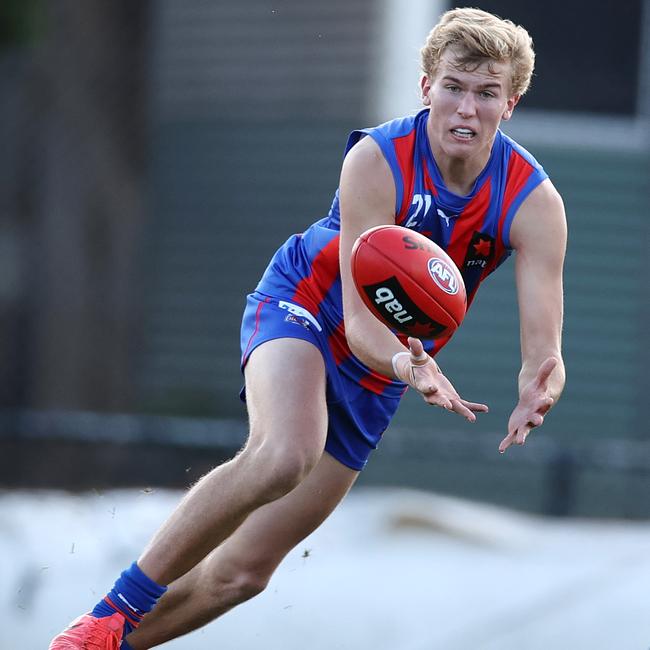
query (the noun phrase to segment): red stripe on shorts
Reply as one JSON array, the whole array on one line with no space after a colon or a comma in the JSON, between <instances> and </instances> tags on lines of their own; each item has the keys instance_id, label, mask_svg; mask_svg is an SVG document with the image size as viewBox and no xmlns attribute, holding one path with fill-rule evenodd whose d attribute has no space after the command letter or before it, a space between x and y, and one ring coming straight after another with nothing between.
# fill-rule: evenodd
<instances>
[{"instance_id":1,"label":"red stripe on shorts","mask_svg":"<svg viewBox=\"0 0 650 650\"><path fill-rule=\"evenodd\" d=\"M351 352L349 348L345 334L344 322L342 320L337 327L328 338L328 344L337 366L344 362L346 360L351 357Z\"/></svg>"},{"instance_id":2,"label":"red stripe on shorts","mask_svg":"<svg viewBox=\"0 0 650 650\"><path fill-rule=\"evenodd\" d=\"M245 351L242 357L242 363L245 362L249 354L253 341L259 330L260 320L260 313L262 308L264 304L270 302L270 298L266 298L261 302L260 302L256 310L255 319L255 327L253 332L250 337Z\"/></svg>"},{"instance_id":3,"label":"red stripe on shorts","mask_svg":"<svg viewBox=\"0 0 650 650\"><path fill-rule=\"evenodd\" d=\"M388 377L369 369L368 374L360 379L358 383L367 390L377 394L382 394L386 388L388 386L392 384L392 380Z\"/></svg>"}]
</instances>

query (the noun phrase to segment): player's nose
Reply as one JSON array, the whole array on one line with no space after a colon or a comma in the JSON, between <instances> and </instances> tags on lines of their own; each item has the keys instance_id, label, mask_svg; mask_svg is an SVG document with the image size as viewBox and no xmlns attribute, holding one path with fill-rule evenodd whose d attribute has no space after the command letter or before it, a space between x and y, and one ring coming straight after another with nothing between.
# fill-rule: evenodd
<instances>
[{"instance_id":1,"label":"player's nose","mask_svg":"<svg viewBox=\"0 0 650 650\"><path fill-rule=\"evenodd\" d=\"M472 117L476 112L476 103L474 98L471 93L464 93L460 99L457 108L457 112L461 117L465 118Z\"/></svg>"}]
</instances>

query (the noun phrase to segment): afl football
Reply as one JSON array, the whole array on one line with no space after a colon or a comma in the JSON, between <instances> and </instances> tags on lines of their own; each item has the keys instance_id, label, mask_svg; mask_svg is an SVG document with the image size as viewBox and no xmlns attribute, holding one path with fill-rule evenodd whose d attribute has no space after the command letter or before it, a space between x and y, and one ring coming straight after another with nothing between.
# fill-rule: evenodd
<instances>
[{"instance_id":1,"label":"afl football","mask_svg":"<svg viewBox=\"0 0 650 650\"><path fill-rule=\"evenodd\" d=\"M461 323L465 315L467 302L464 283L458 268L444 250L420 233L397 225L382 225L370 229L361 234L353 247L351 259L352 273L356 287L365 304L376 317L391 329L406 335L426 339L434 339L451 336Z\"/></svg>"}]
</instances>

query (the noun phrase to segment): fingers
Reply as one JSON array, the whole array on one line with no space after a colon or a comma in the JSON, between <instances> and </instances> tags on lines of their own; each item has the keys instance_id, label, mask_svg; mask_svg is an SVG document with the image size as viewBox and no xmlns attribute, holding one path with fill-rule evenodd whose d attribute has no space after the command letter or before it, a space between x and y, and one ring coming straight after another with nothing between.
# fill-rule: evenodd
<instances>
[{"instance_id":1,"label":"fingers","mask_svg":"<svg viewBox=\"0 0 650 650\"><path fill-rule=\"evenodd\" d=\"M470 422L476 422L476 417L475 413L484 412L488 412L488 406L483 404L475 403L458 398L450 398L443 396L435 387L428 391L420 391L428 404L434 406L438 406L447 410L455 413L465 418Z\"/></svg>"},{"instance_id":2,"label":"fingers","mask_svg":"<svg viewBox=\"0 0 650 650\"><path fill-rule=\"evenodd\" d=\"M440 407L450 411L454 410L453 403L451 399L445 396L434 386L429 386L424 390L419 390L427 404Z\"/></svg>"},{"instance_id":3,"label":"fingers","mask_svg":"<svg viewBox=\"0 0 650 650\"><path fill-rule=\"evenodd\" d=\"M462 400L452 400L452 411L463 417L470 422L476 422L476 415L464 404Z\"/></svg>"},{"instance_id":4,"label":"fingers","mask_svg":"<svg viewBox=\"0 0 650 650\"><path fill-rule=\"evenodd\" d=\"M541 364L538 370L536 379L539 386L545 386L550 376L558 363L558 359L554 357L549 357Z\"/></svg>"},{"instance_id":5,"label":"fingers","mask_svg":"<svg viewBox=\"0 0 650 650\"><path fill-rule=\"evenodd\" d=\"M517 432L514 439L514 445L524 445L529 434L533 426L539 426L535 425L531 426L532 423L530 423L525 426L520 428Z\"/></svg>"},{"instance_id":6,"label":"fingers","mask_svg":"<svg viewBox=\"0 0 650 650\"><path fill-rule=\"evenodd\" d=\"M526 425L508 434L502 441L499 446L499 453L503 454L512 444L521 446L524 445L530 431L534 427Z\"/></svg>"},{"instance_id":7,"label":"fingers","mask_svg":"<svg viewBox=\"0 0 650 650\"><path fill-rule=\"evenodd\" d=\"M499 453L502 454L513 444L514 438L516 434L514 433L510 433L500 442L498 449Z\"/></svg>"},{"instance_id":8,"label":"fingers","mask_svg":"<svg viewBox=\"0 0 650 650\"><path fill-rule=\"evenodd\" d=\"M506 450L513 445L522 445L525 443L529 433L530 433L530 427L522 427L522 428L512 432L507 435L501 442L499 446L499 453L504 454Z\"/></svg>"},{"instance_id":9,"label":"fingers","mask_svg":"<svg viewBox=\"0 0 650 650\"><path fill-rule=\"evenodd\" d=\"M546 414L553 404L555 400L551 397L546 397L540 401L540 405L536 411L542 415Z\"/></svg>"},{"instance_id":10,"label":"fingers","mask_svg":"<svg viewBox=\"0 0 650 650\"><path fill-rule=\"evenodd\" d=\"M473 412L482 412L486 413L489 412L489 408L487 405L480 403L476 403L470 402L466 400L461 400L464 406Z\"/></svg>"},{"instance_id":11,"label":"fingers","mask_svg":"<svg viewBox=\"0 0 650 650\"><path fill-rule=\"evenodd\" d=\"M424 347L422 343L419 339L412 337L408 337L409 349L411 353L411 363L416 366L423 365L428 362L430 358L428 354L424 351Z\"/></svg>"},{"instance_id":12,"label":"fingers","mask_svg":"<svg viewBox=\"0 0 650 650\"><path fill-rule=\"evenodd\" d=\"M427 403L456 413L473 423L476 419L475 412L488 412L488 407L484 404L469 402L460 398L451 384L443 375L433 360L424 350L423 343L417 338L409 336L408 341L410 356L410 379L408 383L416 389Z\"/></svg>"},{"instance_id":13,"label":"fingers","mask_svg":"<svg viewBox=\"0 0 650 650\"><path fill-rule=\"evenodd\" d=\"M517 427L506 436L499 445L499 453L504 453L512 444L520 446L524 445L531 430L542 425L544 421L544 416L540 413L534 413L525 425Z\"/></svg>"},{"instance_id":14,"label":"fingers","mask_svg":"<svg viewBox=\"0 0 650 650\"><path fill-rule=\"evenodd\" d=\"M452 411L464 417L470 422L476 422L476 417L475 413L488 412L489 410L488 406L484 404L469 402L462 399L455 400L451 400L452 406Z\"/></svg>"}]
</instances>

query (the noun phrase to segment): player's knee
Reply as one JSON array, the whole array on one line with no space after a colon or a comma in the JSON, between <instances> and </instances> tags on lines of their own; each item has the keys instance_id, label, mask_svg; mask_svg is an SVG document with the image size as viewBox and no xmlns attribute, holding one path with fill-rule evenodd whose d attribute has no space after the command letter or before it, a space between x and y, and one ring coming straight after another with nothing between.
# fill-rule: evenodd
<instances>
[{"instance_id":1,"label":"player's knee","mask_svg":"<svg viewBox=\"0 0 650 650\"><path fill-rule=\"evenodd\" d=\"M248 600L261 593L267 586L273 572L258 568L230 566L227 574L218 573L209 580L209 591L214 595L214 601L231 606L235 606Z\"/></svg>"},{"instance_id":2,"label":"player's knee","mask_svg":"<svg viewBox=\"0 0 650 650\"><path fill-rule=\"evenodd\" d=\"M241 570L236 576L234 580L235 593L237 597L237 602L243 602L252 598L261 593L268 586L271 575L260 571L250 570Z\"/></svg>"},{"instance_id":3,"label":"player's knee","mask_svg":"<svg viewBox=\"0 0 650 650\"><path fill-rule=\"evenodd\" d=\"M270 493L278 497L288 493L300 484L309 473L314 466L316 461L314 455L305 450L281 448L261 452L262 457L261 462L265 465L267 486Z\"/></svg>"},{"instance_id":4,"label":"player's knee","mask_svg":"<svg viewBox=\"0 0 650 650\"><path fill-rule=\"evenodd\" d=\"M306 446L284 444L272 440L268 440L262 444L244 451L248 457L248 461L255 472L256 480L263 484L266 495L272 499L283 496L298 486L311 471L317 462L322 452L320 449L312 449Z\"/></svg>"}]
</instances>

